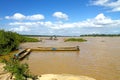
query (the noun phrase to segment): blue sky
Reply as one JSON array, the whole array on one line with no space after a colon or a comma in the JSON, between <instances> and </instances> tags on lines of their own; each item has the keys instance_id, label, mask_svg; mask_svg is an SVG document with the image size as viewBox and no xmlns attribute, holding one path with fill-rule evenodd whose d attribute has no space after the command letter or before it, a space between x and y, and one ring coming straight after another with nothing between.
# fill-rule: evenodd
<instances>
[{"instance_id":1,"label":"blue sky","mask_svg":"<svg viewBox=\"0 0 120 80\"><path fill-rule=\"evenodd\" d=\"M95 33L102 34L116 34L120 33L120 0L0 0L0 29L3 29L17 32L21 34L26 34L45 35L75 35L77 36L83 34L91 34Z\"/></svg>"}]
</instances>

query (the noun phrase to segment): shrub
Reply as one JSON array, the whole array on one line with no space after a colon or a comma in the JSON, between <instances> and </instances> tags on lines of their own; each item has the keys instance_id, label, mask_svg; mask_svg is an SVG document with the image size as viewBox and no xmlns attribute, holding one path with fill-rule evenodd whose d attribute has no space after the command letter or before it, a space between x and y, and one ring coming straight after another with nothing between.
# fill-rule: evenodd
<instances>
[{"instance_id":1,"label":"shrub","mask_svg":"<svg viewBox=\"0 0 120 80\"><path fill-rule=\"evenodd\" d=\"M14 32L8 31L0 30L0 55L4 55L9 53L10 51L14 50L18 47L21 42L37 42L38 40L37 39L25 37L18 34Z\"/></svg>"},{"instance_id":2,"label":"shrub","mask_svg":"<svg viewBox=\"0 0 120 80\"><path fill-rule=\"evenodd\" d=\"M6 54L12 50L14 50L17 46L18 48L19 42L18 38L19 39L18 37L19 35L15 33L9 31L7 32L3 31L5 30L0 30L0 55L5 54Z\"/></svg>"}]
</instances>

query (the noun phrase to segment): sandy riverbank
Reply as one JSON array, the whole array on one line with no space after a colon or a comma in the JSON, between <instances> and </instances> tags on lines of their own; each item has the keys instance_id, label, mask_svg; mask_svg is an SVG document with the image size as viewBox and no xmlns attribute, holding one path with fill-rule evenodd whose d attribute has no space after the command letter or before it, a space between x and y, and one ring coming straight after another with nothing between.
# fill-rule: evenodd
<instances>
[{"instance_id":1,"label":"sandy riverbank","mask_svg":"<svg viewBox=\"0 0 120 80\"><path fill-rule=\"evenodd\" d=\"M0 63L0 80L11 80L9 79L11 75L10 74L10 73L5 72L3 67L6 65L2 63Z\"/></svg>"},{"instance_id":2,"label":"sandy riverbank","mask_svg":"<svg viewBox=\"0 0 120 80\"><path fill-rule=\"evenodd\" d=\"M64 74L44 74L40 76L37 77L39 78L35 80L97 80L86 76L79 76ZM7 72L5 72L3 68L5 65L1 63L0 64L0 80L13 80L15 79L11 79L11 74ZM31 79L26 79L29 80L33 80Z\"/></svg>"}]
</instances>

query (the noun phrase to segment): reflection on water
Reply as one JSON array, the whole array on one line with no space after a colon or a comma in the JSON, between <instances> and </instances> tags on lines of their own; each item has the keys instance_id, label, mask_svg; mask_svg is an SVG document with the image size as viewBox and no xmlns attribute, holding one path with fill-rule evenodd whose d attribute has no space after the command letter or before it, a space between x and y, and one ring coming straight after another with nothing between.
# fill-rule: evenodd
<instances>
[{"instance_id":1,"label":"reflection on water","mask_svg":"<svg viewBox=\"0 0 120 80\"><path fill-rule=\"evenodd\" d=\"M33 52L29 55L29 59L24 60L24 62L28 62L28 63L30 67L31 72L35 74L41 75L42 74L47 74L51 73L56 74L70 74L83 75L92 77L96 79L97 80L120 80L120 75L119 77L120 71L120 51L120 38L86 38L88 41L84 43L74 43L74 45L77 44L77 45L79 44L81 50L80 52L72 51L52 51L46 52L48 51L38 52Z\"/></svg>"}]
</instances>

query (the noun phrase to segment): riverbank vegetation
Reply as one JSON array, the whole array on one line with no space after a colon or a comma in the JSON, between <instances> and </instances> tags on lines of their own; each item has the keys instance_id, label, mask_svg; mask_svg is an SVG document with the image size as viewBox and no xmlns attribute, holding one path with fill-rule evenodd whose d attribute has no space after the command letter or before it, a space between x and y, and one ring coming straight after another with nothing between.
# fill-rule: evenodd
<instances>
[{"instance_id":1,"label":"riverbank vegetation","mask_svg":"<svg viewBox=\"0 0 120 80\"><path fill-rule=\"evenodd\" d=\"M37 42L38 40L34 38L30 38L23 36L22 36L19 34L14 32L8 31L0 30L0 55L4 55L9 53L11 51L17 49L20 43L25 42Z\"/></svg>"},{"instance_id":2,"label":"riverbank vegetation","mask_svg":"<svg viewBox=\"0 0 120 80\"><path fill-rule=\"evenodd\" d=\"M76 42L83 42L88 41L82 38L69 38L63 41L66 42L71 41Z\"/></svg>"},{"instance_id":3,"label":"riverbank vegetation","mask_svg":"<svg viewBox=\"0 0 120 80\"><path fill-rule=\"evenodd\" d=\"M11 75L12 80L14 79L12 78L15 78L15 80L27 80L27 78L30 78L30 80L35 80L36 76L35 76L30 73L28 64L24 63L20 63L20 61L12 58L12 57L8 60L4 59L1 61L5 64L4 69L6 71L12 74ZM13 76L14 76L14 77L13 77Z\"/></svg>"},{"instance_id":4,"label":"riverbank vegetation","mask_svg":"<svg viewBox=\"0 0 120 80\"><path fill-rule=\"evenodd\" d=\"M85 35L79 35L82 37L120 37L120 34L87 34Z\"/></svg>"}]
</instances>

